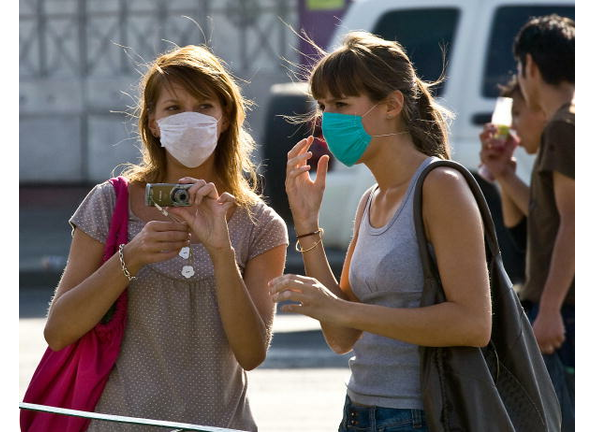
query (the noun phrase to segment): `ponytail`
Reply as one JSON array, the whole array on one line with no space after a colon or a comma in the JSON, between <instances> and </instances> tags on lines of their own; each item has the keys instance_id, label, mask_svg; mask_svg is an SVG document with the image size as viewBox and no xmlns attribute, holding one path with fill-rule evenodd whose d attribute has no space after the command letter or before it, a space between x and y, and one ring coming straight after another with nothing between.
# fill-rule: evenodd
<instances>
[{"instance_id":1,"label":"ponytail","mask_svg":"<svg viewBox=\"0 0 594 432\"><path fill-rule=\"evenodd\" d=\"M418 150L429 156L434 156L444 159L450 159L447 124L446 119L452 115L449 112L436 103L430 91L430 87L436 84L429 84L425 83L415 75L415 83L413 91L413 103L409 104L409 110L405 110L405 120L408 125L408 129Z\"/></svg>"}]
</instances>

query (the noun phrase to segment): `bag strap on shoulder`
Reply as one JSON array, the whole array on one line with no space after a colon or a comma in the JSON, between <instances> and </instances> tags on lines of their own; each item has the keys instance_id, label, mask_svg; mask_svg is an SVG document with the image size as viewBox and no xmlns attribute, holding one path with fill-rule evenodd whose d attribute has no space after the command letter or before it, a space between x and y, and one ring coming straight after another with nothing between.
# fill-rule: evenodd
<instances>
[{"instance_id":1,"label":"bag strap on shoulder","mask_svg":"<svg viewBox=\"0 0 594 432\"><path fill-rule=\"evenodd\" d=\"M448 160L439 160L431 163L422 171L419 177L415 188L413 205L414 211L414 221L424 273L426 278L430 276L433 272L432 260L429 251L428 244L424 227L422 202L423 194L423 183L428 174L433 170L440 167L446 167L454 169L461 173L466 180L474 196L479 208L482 218L485 234L485 238L486 246L492 257L496 257L500 252L494 224L489 208L481 189L473 175L462 165L456 162Z\"/></svg>"},{"instance_id":2,"label":"bag strap on shoulder","mask_svg":"<svg viewBox=\"0 0 594 432\"><path fill-rule=\"evenodd\" d=\"M108 180L113 186L116 196L116 200L111 220L103 258L104 261L110 258L117 250L119 244L127 242L127 226L129 206L128 203L128 186L129 182L126 178L119 176Z\"/></svg>"}]
</instances>

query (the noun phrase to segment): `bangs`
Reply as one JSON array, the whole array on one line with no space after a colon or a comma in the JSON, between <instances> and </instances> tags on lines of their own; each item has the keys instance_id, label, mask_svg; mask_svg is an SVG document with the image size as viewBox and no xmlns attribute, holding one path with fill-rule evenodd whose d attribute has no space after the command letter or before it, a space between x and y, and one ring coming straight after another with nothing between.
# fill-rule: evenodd
<instances>
[{"instance_id":1,"label":"bangs","mask_svg":"<svg viewBox=\"0 0 594 432\"><path fill-rule=\"evenodd\" d=\"M358 96L364 93L372 93L363 79L365 67L361 60L352 51L341 50L331 54L318 63L314 69L310 78L311 88L311 93L314 99L319 100L327 97L340 98L351 96Z\"/></svg>"},{"instance_id":2,"label":"bangs","mask_svg":"<svg viewBox=\"0 0 594 432\"><path fill-rule=\"evenodd\" d=\"M155 83L157 89L164 85L174 94L173 85L178 84L191 94L195 98L200 101L207 100L218 100L224 106L226 106L225 100L216 90L216 84L200 71L188 67L180 66L169 66L164 69L160 69ZM160 94L155 94L155 101L159 99Z\"/></svg>"}]
</instances>

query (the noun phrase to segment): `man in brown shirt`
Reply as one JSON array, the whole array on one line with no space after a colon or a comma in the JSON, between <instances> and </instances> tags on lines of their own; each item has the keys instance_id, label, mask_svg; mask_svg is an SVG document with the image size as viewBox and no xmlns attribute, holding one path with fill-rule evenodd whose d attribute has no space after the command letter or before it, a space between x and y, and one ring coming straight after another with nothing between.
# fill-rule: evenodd
<instances>
[{"instance_id":1,"label":"man in brown shirt","mask_svg":"<svg viewBox=\"0 0 594 432\"><path fill-rule=\"evenodd\" d=\"M563 431L575 431L574 408L574 326L575 220L575 154L574 55L575 27L573 20L553 15L530 20L520 31L515 40L514 54L518 63L518 79L521 95L513 95L514 126L521 139L520 143L529 154L538 152L529 187L515 173L515 164L512 156L515 146L511 138L500 148L493 148L494 126L486 125L481 137L482 144L481 159L490 170L501 187L504 220L507 226L513 226L526 215L528 222L526 280L519 294L532 325L562 408Z\"/></svg>"},{"instance_id":2,"label":"man in brown shirt","mask_svg":"<svg viewBox=\"0 0 594 432\"><path fill-rule=\"evenodd\" d=\"M575 431L574 416L574 307L575 299L574 286L575 264L575 106L573 101L575 89L575 24L573 20L553 15L532 19L521 29L514 43L514 54L518 64L518 82L528 106L542 109L548 121L543 133L531 180L528 211L528 229L526 275L527 280L519 294L525 303L528 315L533 321L533 329L555 387L562 408L563 420L563 431Z\"/></svg>"}]
</instances>

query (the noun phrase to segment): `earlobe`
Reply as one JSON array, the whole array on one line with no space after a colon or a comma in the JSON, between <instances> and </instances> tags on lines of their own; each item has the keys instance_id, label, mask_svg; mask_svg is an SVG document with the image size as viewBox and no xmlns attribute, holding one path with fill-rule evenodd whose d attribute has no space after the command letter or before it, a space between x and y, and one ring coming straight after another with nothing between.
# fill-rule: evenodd
<instances>
[{"instance_id":1,"label":"earlobe","mask_svg":"<svg viewBox=\"0 0 594 432\"><path fill-rule=\"evenodd\" d=\"M152 134L155 138L160 138L160 131L156 122L153 117L149 117L149 119L148 126Z\"/></svg>"},{"instance_id":2,"label":"earlobe","mask_svg":"<svg viewBox=\"0 0 594 432\"><path fill-rule=\"evenodd\" d=\"M221 133L222 133L226 132L229 126L229 122L226 117L227 116L223 115L221 120Z\"/></svg>"},{"instance_id":3,"label":"earlobe","mask_svg":"<svg viewBox=\"0 0 594 432\"><path fill-rule=\"evenodd\" d=\"M401 91L397 90L388 95L387 100L387 118L392 119L398 116L401 112L403 108L404 102L404 97Z\"/></svg>"},{"instance_id":4,"label":"earlobe","mask_svg":"<svg viewBox=\"0 0 594 432\"><path fill-rule=\"evenodd\" d=\"M531 54L527 54L526 57L526 63L525 67L526 69L525 76L526 74L529 76L533 77L535 74L537 69Z\"/></svg>"}]
</instances>

